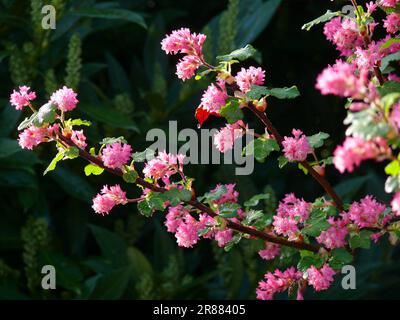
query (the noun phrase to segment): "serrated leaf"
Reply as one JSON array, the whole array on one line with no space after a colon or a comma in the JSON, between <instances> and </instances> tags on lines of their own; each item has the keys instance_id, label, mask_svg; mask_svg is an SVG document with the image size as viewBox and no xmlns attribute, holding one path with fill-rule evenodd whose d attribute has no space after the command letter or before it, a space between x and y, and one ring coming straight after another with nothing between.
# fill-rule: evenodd
<instances>
[{"instance_id":1,"label":"serrated leaf","mask_svg":"<svg viewBox=\"0 0 400 320\"><path fill-rule=\"evenodd\" d=\"M85 166L84 171L86 176L88 176L92 174L95 175L99 175L103 173L104 171L104 169L96 165L90 164L89 164Z\"/></svg>"},{"instance_id":2,"label":"serrated leaf","mask_svg":"<svg viewBox=\"0 0 400 320\"><path fill-rule=\"evenodd\" d=\"M385 173L388 175L395 176L399 174L400 170L400 162L397 160L392 160L385 168Z\"/></svg>"},{"instance_id":3,"label":"serrated leaf","mask_svg":"<svg viewBox=\"0 0 400 320\"><path fill-rule=\"evenodd\" d=\"M244 201L244 206L249 207L253 207L258 205L260 201L261 200L265 200L270 199L270 195L268 194L259 194L252 197L248 200L245 203Z\"/></svg>"},{"instance_id":4,"label":"serrated leaf","mask_svg":"<svg viewBox=\"0 0 400 320\"><path fill-rule=\"evenodd\" d=\"M136 152L132 154L132 158L134 162L143 162L146 160L150 160L154 158L155 151L151 149L145 149L144 151L140 152Z\"/></svg>"},{"instance_id":5,"label":"serrated leaf","mask_svg":"<svg viewBox=\"0 0 400 320\"><path fill-rule=\"evenodd\" d=\"M55 169L58 162L62 160L64 156L64 152L58 152L51 162L50 163L44 172L43 175L45 175L50 171L51 171Z\"/></svg>"},{"instance_id":6,"label":"serrated leaf","mask_svg":"<svg viewBox=\"0 0 400 320\"><path fill-rule=\"evenodd\" d=\"M243 61L255 56L257 54L257 50L254 47L249 44L248 43L245 47L235 50L230 53L226 55L217 56L216 59L219 61L227 61L236 60Z\"/></svg>"},{"instance_id":7,"label":"serrated leaf","mask_svg":"<svg viewBox=\"0 0 400 320\"><path fill-rule=\"evenodd\" d=\"M360 248L369 249L370 247L371 241L370 236L374 233L371 231L365 230L361 230L359 234L355 234L351 235L349 242L350 248L353 249Z\"/></svg>"},{"instance_id":8,"label":"serrated leaf","mask_svg":"<svg viewBox=\"0 0 400 320\"><path fill-rule=\"evenodd\" d=\"M322 267L324 263L324 259L318 254L311 253L307 254L302 253L301 258L297 266L297 268L301 271L305 272L306 270L312 266L318 268Z\"/></svg>"},{"instance_id":9,"label":"serrated leaf","mask_svg":"<svg viewBox=\"0 0 400 320\"><path fill-rule=\"evenodd\" d=\"M289 164L289 160L283 155L280 155L278 158L278 165L280 169L284 167L288 162Z\"/></svg>"},{"instance_id":10,"label":"serrated leaf","mask_svg":"<svg viewBox=\"0 0 400 320\"><path fill-rule=\"evenodd\" d=\"M126 139L122 136L118 137L109 137L103 138L101 142L98 143L101 145L108 145L116 143L127 143Z\"/></svg>"},{"instance_id":11,"label":"serrated leaf","mask_svg":"<svg viewBox=\"0 0 400 320\"><path fill-rule=\"evenodd\" d=\"M273 139L267 139L263 137L260 137L256 139L251 141L245 148L245 152L246 156L248 156L254 154L255 159L260 162L263 162L265 158L269 156L269 154L273 151L279 151L280 149L278 143Z\"/></svg>"},{"instance_id":12,"label":"serrated leaf","mask_svg":"<svg viewBox=\"0 0 400 320\"><path fill-rule=\"evenodd\" d=\"M56 115L56 111L57 109L55 105L54 105L50 102L47 103L40 107L33 122L36 126L40 126L44 124L44 123L48 123L50 124L54 122Z\"/></svg>"},{"instance_id":13,"label":"serrated leaf","mask_svg":"<svg viewBox=\"0 0 400 320\"><path fill-rule=\"evenodd\" d=\"M135 183L137 178L138 178L138 173L136 171L132 170L129 171L124 173L123 176L123 180L128 183Z\"/></svg>"},{"instance_id":14,"label":"serrated leaf","mask_svg":"<svg viewBox=\"0 0 400 320\"><path fill-rule=\"evenodd\" d=\"M236 217L238 213L238 209L240 209L240 205L235 203L227 203L219 205L218 210L218 215L223 218L232 218Z\"/></svg>"},{"instance_id":15,"label":"serrated leaf","mask_svg":"<svg viewBox=\"0 0 400 320\"><path fill-rule=\"evenodd\" d=\"M344 265L349 264L353 261L353 257L346 249L342 248L336 248L331 251L332 258L329 262L329 264L332 268L336 270L340 270Z\"/></svg>"},{"instance_id":16,"label":"serrated leaf","mask_svg":"<svg viewBox=\"0 0 400 320\"><path fill-rule=\"evenodd\" d=\"M329 138L329 134L323 132L319 132L319 133L307 137L309 143L312 148L318 148L324 145L324 140L325 140Z\"/></svg>"},{"instance_id":17,"label":"serrated leaf","mask_svg":"<svg viewBox=\"0 0 400 320\"><path fill-rule=\"evenodd\" d=\"M137 207L139 212L143 215L147 217L151 217L153 212L153 210L150 206L147 200L142 200L144 201L138 202Z\"/></svg>"},{"instance_id":18,"label":"serrated leaf","mask_svg":"<svg viewBox=\"0 0 400 320\"><path fill-rule=\"evenodd\" d=\"M67 121L70 125L75 126L91 126L91 122L86 120L78 119L70 119Z\"/></svg>"},{"instance_id":19,"label":"serrated leaf","mask_svg":"<svg viewBox=\"0 0 400 320\"><path fill-rule=\"evenodd\" d=\"M259 100L261 97L266 96L273 96L279 99L293 99L299 96L300 94L297 87L296 86L280 88L272 88L270 89L266 87L262 86L253 85L250 91L245 95L249 98L253 100Z\"/></svg>"},{"instance_id":20,"label":"serrated leaf","mask_svg":"<svg viewBox=\"0 0 400 320\"><path fill-rule=\"evenodd\" d=\"M214 192L209 192L204 195L204 199L208 200L209 201L214 201L220 199L226 192L227 194L227 188L223 185L222 185L218 187L218 189Z\"/></svg>"},{"instance_id":21,"label":"serrated leaf","mask_svg":"<svg viewBox=\"0 0 400 320\"><path fill-rule=\"evenodd\" d=\"M243 111L239 108L239 103L236 99L232 99L227 102L227 104L220 109L220 115L224 117L227 121L228 123L232 124L243 118Z\"/></svg>"},{"instance_id":22,"label":"serrated leaf","mask_svg":"<svg viewBox=\"0 0 400 320\"><path fill-rule=\"evenodd\" d=\"M400 51L398 51L398 52L390 54L384 57L381 61L381 68L380 66L381 71L384 71L389 65L392 62L400 60Z\"/></svg>"},{"instance_id":23,"label":"serrated leaf","mask_svg":"<svg viewBox=\"0 0 400 320\"><path fill-rule=\"evenodd\" d=\"M334 12L328 10L325 14L307 23L302 26L302 30L304 30L308 31L313 27L316 25L329 21L333 18L339 16L343 15L342 14L340 11Z\"/></svg>"}]
</instances>

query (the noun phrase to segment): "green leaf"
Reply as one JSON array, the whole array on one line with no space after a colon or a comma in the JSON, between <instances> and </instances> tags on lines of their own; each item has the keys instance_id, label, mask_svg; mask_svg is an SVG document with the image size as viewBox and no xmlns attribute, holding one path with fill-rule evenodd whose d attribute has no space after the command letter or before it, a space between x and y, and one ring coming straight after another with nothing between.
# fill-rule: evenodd
<instances>
[{"instance_id":1,"label":"green leaf","mask_svg":"<svg viewBox=\"0 0 400 320\"><path fill-rule=\"evenodd\" d=\"M224 185L220 185L216 191L214 192L209 192L204 195L204 198L209 201L214 201L220 199L226 192L227 194L227 189Z\"/></svg>"},{"instance_id":2,"label":"green leaf","mask_svg":"<svg viewBox=\"0 0 400 320\"><path fill-rule=\"evenodd\" d=\"M190 190L185 189L181 190L180 194L180 198L183 202L187 202L191 200L192 198L192 191Z\"/></svg>"},{"instance_id":3,"label":"green leaf","mask_svg":"<svg viewBox=\"0 0 400 320\"><path fill-rule=\"evenodd\" d=\"M116 234L104 228L97 226L93 225L89 225L91 231L96 241L100 248L102 254L105 258L111 262L114 267L118 267L123 266L127 264L127 247L123 240Z\"/></svg>"},{"instance_id":4,"label":"green leaf","mask_svg":"<svg viewBox=\"0 0 400 320\"><path fill-rule=\"evenodd\" d=\"M108 19L125 20L137 24L146 29L147 27L145 22L143 16L136 12L124 9L114 8L97 8L93 7L91 8L81 8L73 10L70 14L78 16L96 18Z\"/></svg>"},{"instance_id":5,"label":"green leaf","mask_svg":"<svg viewBox=\"0 0 400 320\"><path fill-rule=\"evenodd\" d=\"M322 132L318 132L320 133L316 134L307 137L309 143L311 147L315 149L320 147L323 146L325 140L329 138L329 134Z\"/></svg>"},{"instance_id":6,"label":"green leaf","mask_svg":"<svg viewBox=\"0 0 400 320\"><path fill-rule=\"evenodd\" d=\"M263 162L265 158L269 156L269 154L273 151L279 151L280 149L278 143L273 139L267 139L264 137L260 137L256 139L251 141L245 148L245 152L246 156L248 156L254 154L256 160L260 162Z\"/></svg>"},{"instance_id":7,"label":"green leaf","mask_svg":"<svg viewBox=\"0 0 400 320\"><path fill-rule=\"evenodd\" d=\"M383 97L391 93L399 93L400 91L400 83L396 81L387 81L381 86L377 88L380 95Z\"/></svg>"},{"instance_id":8,"label":"green leaf","mask_svg":"<svg viewBox=\"0 0 400 320\"><path fill-rule=\"evenodd\" d=\"M5 158L10 156L16 153L21 151L21 147L18 144L16 140L7 138L0 138L0 158Z\"/></svg>"},{"instance_id":9,"label":"green leaf","mask_svg":"<svg viewBox=\"0 0 400 320\"><path fill-rule=\"evenodd\" d=\"M340 11L334 12L328 10L325 14L307 23L302 26L302 30L306 30L308 31L313 27L316 25L329 21L333 18L339 16L343 15L342 14Z\"/></svg>"},{"instance_id":10,"label":"green leaf","mask_svg":"<svg viewBox=\"0 0 400 320\"><path fill-rule=\"evenodd\" d=\"M400 170L400 162L397 160L392 160L385 168L385 172L387 175L396 176L399 174Z\"/></svg>"},{"instance_id":11,"label":"green leaf","mask_svg":"<svg viewBox=\"0 0 400 320\"><path fill-rule=\"evenodd\" d=\"M258 205L260 200L266 200L270 199L270 195L268 194L259 194L250 198L248 201L244 202L244 206L249 207L253 207Z\"/></svg>"},{"instance_id":12,"label":"green leaf","mask_svg":"<svg viewBox=\"0 0 400 320\"><path fill-rule=\"evenodd\" d=\"M104 299L108 300L115 299L120 299L123 295L127 287L131 277L131 268L127 266L120 268L113 271L100 277L97 282L93 292L90 298L93 299Z\"/></svg>"},{"instance_id":13,"label":"green leaf","mask_svg":"<svg viewBox=\"0 0 400 320\"><path fill-rule=\"evenodd\" d=\"M235 203L225 203L218 206L218 215L223 218L232 218L236 217L238 213L238 209L240 209L240 205Z\"/></svg>"},{"instance_id":14,"label":"green leaf","mask_svg":"<svg viewBox=\"0 0 400 320\"><path fill-rule=\"evenodd\" d=\"M313 209L311 212L310 218L306 220L304 224L305 226L301 231L302 234L308 235L314 237L315 237L319 236L321 232L327 230L331 226L328 222L326 216L326 212L323 211L319 209Z\"/></svg>"},{"instance_id":15,"label":"green leaf","mask_svg":"<svg viewBox=\"0 0 400 320\"><path fill-rule=\"evenodd\" d=\"M376 108L372 107L358 112L349 112L343 124L350 125L346 131L346 136L357 136L362 138L366 140L369 140L375 137L381 136L385 136L389 132L390 128L388 124L385 121L381 120L377 117L379 112Z\"/></svg>"},{"instance_id":16,"label":"green leaf","mask_svg":"<svg viewBox=\"0 0 400 320\"><path fill-rule=\"evenodd\" d=\"M124 173L123 176L123 180L128 183L135 183L137 178L138 178L138 174L135 170L131 170L129 171Z\"/></svg>"},{"instance_id":17,"label":"green leaf","mask_svg":"<svg viewBox=\"0 0 400 320\"><path fill-rule=\"evenodd\" d=\"M280 155L278 158L278 165L280 169L284 167L288 162L289 164L289 160L283 155Z\"/></svg>"},{"instance_id":18,"label":"green leaf","mask_svg":"<svg viewBox=\"0 0 400 320\"><path fill-rule=\"evenodd\" d=\"M232 249L234 245L238 244L242 238L242 235L240 234L235 234L232 238L232 240L228 243L225 245L224 250L224 251L228 252Z\"/></svg>"},{"instance_id":19,"label":"green leaf","mask_svg":"<svg viewBox=\"0 0 400 320\"><path fill-rule=\"evenodd\" d=\"M150 192L147 196L147 202L149 207L153 210L160 210L160 211L164 210L164 202L166 201L166 197L163 193L155 192Z\"/></svg>"},{"instance_id":20,"label":"green leaf","mask_svg":"<svg viewBox=\"0 0 400 320\"><path fill-rule=\"evenodd\" d=\"M45 104L39 109L33 122L36 126L40 126L44 124L45 123L53 123L56 117L56 113L57 107L50 102L49 102Z\"/></svg>"},{"instance_id":21,"label":"green leaf","mask_svg":"<svg viewBox=\"0 0 400 320\"><path fill-rule=\"evenodd\" d=\"M144 274L153 274L153 269L151 264L144 254L139 250L137 248L130 246L132 247L128 247L127 252L128 259L129 265L131 269L131 273L133 278L133 280L138 281L141 279Z\"/></svg>"},{"instance_id":22,"label":"green leaf","mask_svg":"<svg viewBox=\"0 0 400 320\"><path fill-rule=\"evenodd\" d=\"M389 48L392 44L396 43L400 43L400 38L391 38L385 42L381 45L381 48L385 49Z\"/></svg>"},{"instance_id":23,"label":"green leaf","mask_svg":"<svg viewBox=\"0 0 400 320\"><path fill-rule=\"evenodd\" d=\"M78 157L79 157L79 149L76 147L73 146L64 151L64 156L70 159L74 159Z\"/></svg>"},{"instance_id":24,"label":"green leaf","mask_svg":"<svg viewBox=\"0 0 400 320\"><path fill-rule=\"evenodd\" d=\"M224 106L220 109L220 113L228 122L228 123L232 124L243 118L243 113L239 106L239 102L235 99L230 99L225 106Z\"/></svg>"},{"instance_id":25,"label":"green leaf","mask_svg":"<svg viewBox=\"0 0 400 320\"><path fill-rule=\"evenodd\" d=\"M71 125L72 126L91 126L91 122L86 120L78 119L70 119L66 121L68 122L67 123Z\"/></svg>"},{"instance_id":26,"label":"green leaf","mask_svg":"<svg viewBox=\"0 0 400 320\"><path fill-rule=\"evenodd\" d=\"M63 151L59 151L50 163L44 172L43 175L46 175L49 171L53 171L56 167L58 162L62 160L64 156L64 152Z\"/></svg>"},{"instance_id":27,"label":"green leaf","mask_svg":"<svg viewBox=\"0 0 400 320\"><path fill-rule=\"evenodd\" d=\"M236 60L243 61L255 56L257 54L257 50L252 46L248 44L245 47L235 50L230 53L226 55L217 56L216 59L219 61L227 61Z\"/></svg>"},{"instance_id":28,"label":"green leaf","mask_svg":"<svg viewBox=\"0 0 400 320\"><path fill-rule=\"evenodd\" d=\"M246 215L244 220L241 222L245 225L250 225L254 222L258 220L264 216L264 215L263 211L259 210L248 210L247 212L246 210ZM245 205L246 207L246 202Z\"/></svg>"},{"instance_id":29,"label":"green leaf","mask_svg":"<svg viewBox=\"0 0 400 320\"><path fill-rule=\"evenodd\" d=\"M346 249L342 248L336 248L331 251L332 257L330 261L329 260L329 264L333 269L337 270L340 270L343 266L349 264L353 261L353 257Z\"/></svg>"},{"instance_id":30,"label":"green leaf","mask_svg":"<svg viewBox=\"0 0 400 320\"><path fill-rule=\"evenodd\" d=\"M151 217L153 212L153 210L150 206L147 200L142 200L144 201L138 202L137 207L140 213L146 217Z\"/></svg>"},{"instance_id":31,"label":"green leaf","mask_svg":"<svg viewBox=\"0 0 400 320\"><path fill-rule=\"evenodd\" d=\"M154 158L155 151L151 149L145 149L144 151L140 152L136 152L132 154L132 158L134 162L144 162L145 160L149 160L153 158Z\"/></svg>"},{"instance_id":32,"label":"green leaf","mask_svg":"<svg viewBox=\"0 0 400 320\"><path fill-rule=\"evenodd\" d=\"M293 99L299 96L300 94L297 87L293 86L289 88L286 87L282 88L272 88L270 89L266 87L262 86L253 85L250 91L245 95L249 98L253 100L259 100L261 97L266 96L273 96L279 99Z\"/></svg>"},{"instance_id":33,"label":"green leaf","mask_svg":"<svg viewBox=\"0 0 400 320\"><path fill-rule=\"evenodd\" d=\"M360 248L369 249L370 247L371 242L370 237L373 233L372 231L365 230L361 230L359 234L355 234L351 235L349 242L350 248L353 249Z\"/></svg>"},{"instance_id":34,"label":"green leaf","mask_svg":"<svg viewBox=\"0 0 400 320\"><path fill-rule=\"evenodd\" d=\"M380 66L381 71L384 71L389 65L392 62L400 60L400 51L398 51L398 52L390 54L384 57L381 61L381 68Z\"/></svg>"},{"instance_id":35,"label":"green leaf","mask_svg":"<svg viewBox=\"0 0 400 320\"><path fill-rule=\"evenodd\" d=\"M114 108L108 106L102 105L93 105L84 103L80 103L80 110L86 114L92 119L96 120L110 126L117 128L121 128L134 131L139 133L139 129L135 122L125 115L119 112Z\"/></svg>"},{"instance_id":36,"label":"green leaf","mask_svg":"<svg viewBox=\"0 0 400 320\"><path fill-rule=\"evenodd\" d=\"M297 266L297 268L301 271L305 272L306 270L312 266L318 268L322 267L324 263L324 259L318 254L306 251L301 251L301 258Z\"/></svg>"},{"instance_id":37,"label":"green leaf","mask_svg":"<svg viewBox=\"0 0 400 320\"><path fill-rule=\"evenodd\" d=\"M108 145L116 143L122 143L127 144L127 140L122 136L118 137L107 137L102 139L99 143L101 145Z\"/></svg>"},{"instance_id":38,"label":"green leaf","mask_svg":"<svg viewBox=\"0 0 400 320\"><path fill-rule=\"evenodd\" d=\"M85 166L84 171L86 176L88 176L92 174L95 175L99 175L103 173L104 171L104 169L96 165L90 164L89 164Z\"/></svg>"}]
</instances>

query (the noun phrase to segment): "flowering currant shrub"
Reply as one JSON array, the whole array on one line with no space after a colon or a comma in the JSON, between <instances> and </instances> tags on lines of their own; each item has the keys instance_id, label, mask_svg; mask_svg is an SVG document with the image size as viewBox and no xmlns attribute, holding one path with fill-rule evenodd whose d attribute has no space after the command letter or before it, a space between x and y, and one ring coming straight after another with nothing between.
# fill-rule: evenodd
<instances>
[{"instance_id":1,"label":"flowering currant shrub","mask_svg":"<svg viewBox=\"0 0 400 320\"><path fill-rule=\"evenodd\" d=\"M151 150L137 151L122 137L108 137L100 141L100 147L90 147L82 127L91 125L90 121L69 118L67 114L78 106L78 94L65 86L53 93L48 102L37 108L38 95L27 86L21 86L10 95L10 103L18 110L24 109L33 113L19 125L19 146L31 150L42 143L50 142L55 144L57 153L44 173L54 170L58 162L81 157L89 163L83 168L86 175L99 175L105 172L121 177L125 184L133 184L142 189L140 198L129 198L129 190L117 185L105 185L93 199L93 211L107 217L115 206L136 203L140 214L150 218L157 210L164 214L166 231L174 234L178 247L193 248L202 238L216 241L217 245L227 251L241 241L262 240L265 244L259 255L261 259L272 260L290 254L296 263L287 269L267 272L255 291L258 299L272 299L277 292L296 292L297 299L302 299L307 286L319 291L328 289L343 266L352 262L358 248L368 249L372 241L377 242L384 234L388 234L390 243L395 244L400 234L400 155L396 152L400 144L400 78L398 74L400 55L400 0L377 0L360 7L354 0L354 17L331 11L303 26L307 30L319 24L324 24L324 36L338 49L338 59L319 74L315 87L324 95L335 95L346 99L347 118L343 122L348 125L345 141L333 150L333 157L319 159L317 152L329 135L321 132L307 137L301 129L294 128L289 136L282 136L269 119L267 105L271 96L281 99L294 99L300 94L296 87L272 88L265 86L266 71L256 66L235 68L242 62L254 56L258 52L250 45L216 58L217 64L213 66L205 60L202 49L207 37L185 28L173 31L162 40L161 49L167 54L180 55L175 74L182 80L207 78L212 81L205 89L195 113L199 126L215 117L223 117L227 123L214 135L214 144L219 151L225 152L233 148L235 142L250 130L244 119L245 113L257 117L266 128L242 150L262 163L273 152L279 153L278 164L281 169L291 161L320 185L327 195L308 202L288 191L274 212L264 212L255 208L261 200L268 200L268 194L257 194L240 205L235 184L220 184L210 187L210 191L200 197L195 193L194 180L185 174L184 165L185 155L160 151L156 154ZM386 162L385 172L388 176L384 191L393 194L393 200L387 205L368 195L344 204L324 176L327 165L343 174L353 172L365 159ZM373 18L379 9L386 15L381 22ZM379 39L376 35L378 30L385 35Z\"/></svg>"}]
</instances>

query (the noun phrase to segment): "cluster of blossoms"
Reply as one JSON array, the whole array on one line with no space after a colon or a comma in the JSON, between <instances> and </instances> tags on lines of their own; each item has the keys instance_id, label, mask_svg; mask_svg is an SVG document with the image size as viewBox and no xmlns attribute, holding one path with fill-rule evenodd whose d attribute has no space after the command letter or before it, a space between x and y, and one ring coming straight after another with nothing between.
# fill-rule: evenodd
<instances>
[{"instance_id":1,"label":"cluster of blossoms","mask_svg":"<svg viewBox=\"0 0 400 320\"><path fill-rule=\"evenodd\" d=\"M213 137L216 148L221 152L225 152L232 149L234 144L234 140L241 138L245 134L246 130L246 126L242 120L240 120L233 124L228 124L224 127L219 130Z\"/></svg>"},{"instance_id":2,"label":"cluster of blossoms","mask_svg":"<svg viewBox=\"0 0 400 320\"><path fill-rule=\"evenodd\" d=\"M300 129L293 129L292 133L294 137L285 137L282 143L285 156L289 161L298 161L300 162L306 160L308 154L312 153L312 149L307 138Z\"/></svg>"},{"instance_id":3,"label":"cluster of blossoms","mask_svg":"<svg viewBox=\"0 0 400 320\"><path fill-rule=\"evenodd\" d=\"M92 207L95 212L103 215L108 214L112 210L114 206L121 204L123 205L128 203L127 199L126 194L119 185L108 187L107 185L102 188L100 193L93 199L93 203Z\"/></svg>"},{"instance_id":4,"label":"cluster of blossoms","mask_svg":"<svg viewBox=\"0 0 400 320\"><path fill-rule=\"evenodd\" d=\"M31 101L35 99L36 99L36 93L34 92L28 92L30 91L30 87L24 86L20 86L18 91L13 90L13 92L10 96L10 104L16 108L16 110L22 110L24 107L29 106L30 102Z\"/></svg>"},{"instance_id":5,"label":"cluster of blossoms","mask_svg":"<svg viewBox=\"0 0 400 320\"><path fill-rule=\"evenodd\" d=\"M175 54L182 53L186 55L181 59L177 65L177 69L176 73L178 77L184 81L193 77L197 69L204 63L204 59L202 51L203 44L206 38L204 34L191 33L189 29L185 28L173 31L172 33L162 40L161 44L164 51L168 54Z\"/></svg>"}]
</instances>

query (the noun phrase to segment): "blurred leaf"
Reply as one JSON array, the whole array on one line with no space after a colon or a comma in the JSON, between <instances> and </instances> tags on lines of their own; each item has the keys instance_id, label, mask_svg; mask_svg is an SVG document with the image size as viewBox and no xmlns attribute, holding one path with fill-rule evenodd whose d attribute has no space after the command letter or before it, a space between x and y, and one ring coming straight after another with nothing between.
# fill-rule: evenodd
<instances>
[{"instance_id":1,"label":"blurred leaf","mask_svg":"<svg viewBox=\"0 0 400 320\"><path fill-rule=\"evenodd\" d=\"M251 99L257 100L261 98L263 96L273 96L279 99L293 99L299 96L301 94L300 93L295 85L289 88L286 87L282 88L274 88L268 89L267 87L254 85L250 88L252 89L245 95Z\"/></svg>"},{"instance_id":2,"label":"blurred leaf","mask_svg":"<svg viewBox=\"0 0 400 320\"><path fill-rule=\"evenodd\" d=\"M110 83L114 90L114 93L130 93L131 91L131 87L129 79L124 69L120 64L111 54L107 52L106 54L106 58L108 66L108 72L110 80Z\"/></svg>"},{"instance_id":3,"label":"blurred leaf","mask_svg":"<svg viewBox=\"0 0 400 320\"><path fill-rule=\"evenodd\" d=\"M92 294L90 297L92 299L120 299L124 293L131 277L131 269L128 267L124 267L115 270L106 275L104 275L96 281L96 285Z\"/></svg>"},{"instance_id":4,"label":"blurred leaf","mask_svg":"<svg viewBox=\"0 0 400 320\"><path fill-rule=\"evenodd\" d=\"M21 151L21 147L19 146L17 141L13 139L5 138L0 138L0 158L4 158L14 154L20 151Z\"/></svg>"},{"instance_id":5,"label":"blurred leaf","mask_svg":"<svg viewBox=\"0 0 400 320\"><path fill-rule=\"evenodd\" d=\"M7 103L3 108L0 114L0 136L8 136L11 132L15 130L18 121L21 115L22 111L18 110L16 110L9 105Z\"/></svg>"},{"instance_id":6,"label":"blurred leaf","mask_svg":"<svg viewBox=\"0 0 400 320\"><path fill-rule=\"evenodd\" d=\"M322 132L318 132L320 133L316 134L307 137L309 143L312 148L318 148L324 145L324 140L325 140L329 138L329 134Z\"/></svg>"},{"instance_id":7,"label":"blurred leaf","mask_svg":"<svg viewBox=\"0 0 400 320\"><path fill-rule=\"evenodd\" d=\"M131 270L133 279L136 279L136 281L140 280L143 275L146 274L152 274L153 272L152 267L150 263L144 254L136 248L134 247L129 247L127 250L127 254L129 263Z\"/></svg>"},{"instance_id":8,"label":"blurred leaf","mask_svg":"<svg viewBox=\"0 0 400 320\"><path fill-rule=\"evenodd\" d=\"M329 10L325 13L325 14L315 19L310 22L305 24L302 26L302 30L306 30L308 31L313 27L316 25L329 21L333 18L339 16L343 14L339 11L337 12L333 12Z\"/></svg>"},{"instance_id":9,"label":"blurred leaf","mask_svg":"<svg viewBox=\"0 0 400 320\"><path fill-rule=\"evenodd\" d=\"M137 24L146 29L146 24L144 20L143 16L136 12L124 9L112 8L97 8L93 7L91 8L82 8L76 9L70 12L73 16L74 15L85 17L98 18L107 19L126 20Z\"/></svg>"},{"instance_id":10,"label":"blurred leaf","mask_svg":"<svg viewBox=\"0 0 400 320\"><path fill-rule=\"evenodd\" d=\"M252 46L248 44L245 47L235 50L228 54L227 55L217 56L217 60L224 61L236 60L243 61L255 56L257 54L257 50Z\"/></svg>"}]
</instances>

